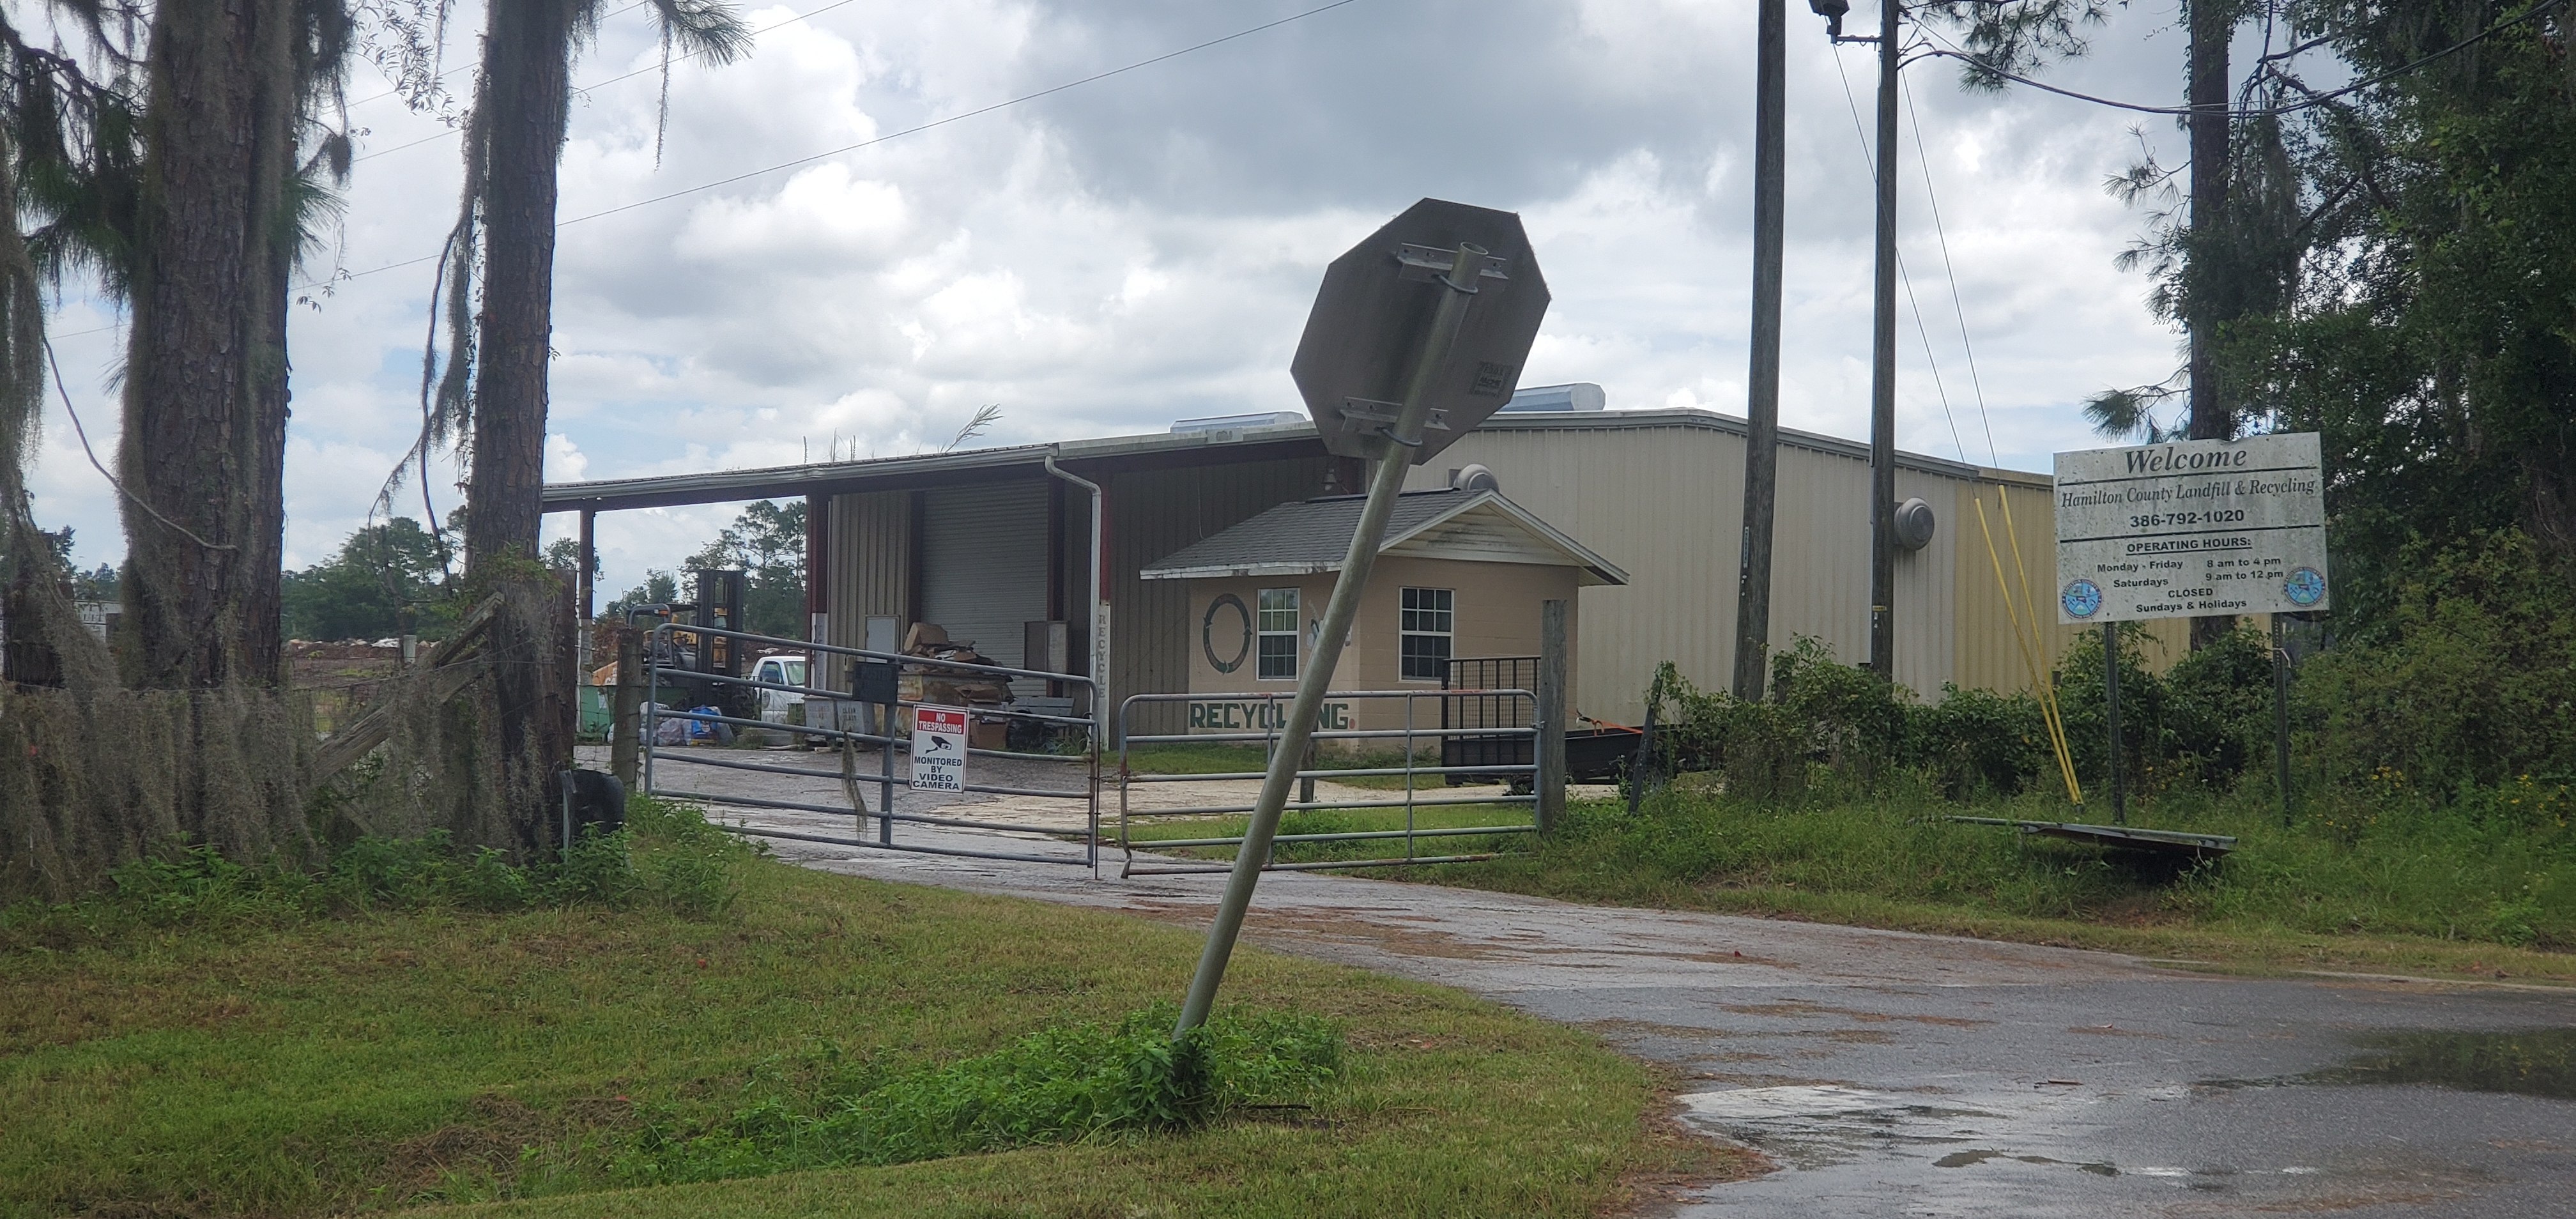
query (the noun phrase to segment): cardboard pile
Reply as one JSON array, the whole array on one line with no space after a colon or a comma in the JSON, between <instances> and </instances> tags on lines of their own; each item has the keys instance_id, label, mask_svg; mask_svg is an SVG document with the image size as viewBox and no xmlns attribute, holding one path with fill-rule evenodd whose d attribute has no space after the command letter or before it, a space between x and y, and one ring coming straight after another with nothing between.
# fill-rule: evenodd
<instances>
[{"instance_id":1,"label":"cardboard pile","mask_svg":"<svg viewBox=\"0 0 2576 1219\"><path fill-rule=\"evenodd\" d=\"M903 701L955 707L1003 706L1013 699L1006 681L990 675L947 669L934 662L991 665L999 663L974 651L974 641L953 642L941 626L926 622L912 624L902 649L904 655L922 658L922 662L907 663L899 677L898 694ZM996 747L977 741L975 748Z\"/></svg>"}]
</instances>

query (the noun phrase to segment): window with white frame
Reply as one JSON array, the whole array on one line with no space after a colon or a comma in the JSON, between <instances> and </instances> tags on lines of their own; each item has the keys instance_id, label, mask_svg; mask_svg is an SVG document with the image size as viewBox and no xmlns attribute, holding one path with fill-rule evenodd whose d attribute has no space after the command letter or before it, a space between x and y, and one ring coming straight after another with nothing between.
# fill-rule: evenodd
<instances>
[{"instance_id":1,"label":"window with white frame","mask_svg":"<svg viewBox=\"0 0 2576 1219\"><path fill-rule=\"evenodd\" d=\"M1258 590L1258 678L1264 680L1293 680L1297 677L1298 637L1300 613L1300 593L1296 588Z\"/></svg>"},{"instance_id":2,"label":"window with white frame","mask_svg":"<svg viewBox=\"0 0 2576 1219\"><path fill-rule=\"evenodd\" d=\"M1447 589L1405 587L1401 591L1400 649L1401 655L1400 677L1405 680L1439 681L1445 676L1447 663L1451 656L1454 630L1454 591Z\"/></svg>"}]
</instances>

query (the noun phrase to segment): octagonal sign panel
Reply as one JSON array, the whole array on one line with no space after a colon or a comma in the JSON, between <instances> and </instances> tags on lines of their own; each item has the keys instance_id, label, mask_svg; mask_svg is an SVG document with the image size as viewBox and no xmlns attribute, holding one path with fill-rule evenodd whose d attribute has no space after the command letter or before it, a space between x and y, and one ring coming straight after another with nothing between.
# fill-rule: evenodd
<instances>
[{"instance_id":1,"label":"octagonal sign panel","mask_svg":"<svg viewBox=\"0 0 2576 1219\"><path fill-rule=\"evenodd\" d=\"M1431 384L1431 420L1412 462L1421 464L1476 427L1511 398L1551 297L1517 214L1440 200L1423 199L1329 265L1292 364L1292 374L1329 450L1337 455L1375 458L1384 444L1377 436L1401 407L1443 295L1454 290L1444 282L1461 243L1481 247L1490 256L1455 342Z\"/></svg>"}]
</instances>

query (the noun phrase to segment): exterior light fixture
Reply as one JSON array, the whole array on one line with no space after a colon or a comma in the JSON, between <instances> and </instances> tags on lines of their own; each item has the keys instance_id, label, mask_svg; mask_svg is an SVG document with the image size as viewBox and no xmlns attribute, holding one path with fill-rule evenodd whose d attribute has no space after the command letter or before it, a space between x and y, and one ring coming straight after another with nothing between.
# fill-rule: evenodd
<instances>
[{"instance_id":1,"label":"exterior light fixture","mask_svg":"<svg viewBox=\"0 0 2576 1219\"><path fill-rule=\"evenodd\" d=\"M1850 9L1849 0L1809 0L1811 12L1828 19L1830 38L1838 39L1842 38L1842 20Z\"/></svg>"}]
</instances>

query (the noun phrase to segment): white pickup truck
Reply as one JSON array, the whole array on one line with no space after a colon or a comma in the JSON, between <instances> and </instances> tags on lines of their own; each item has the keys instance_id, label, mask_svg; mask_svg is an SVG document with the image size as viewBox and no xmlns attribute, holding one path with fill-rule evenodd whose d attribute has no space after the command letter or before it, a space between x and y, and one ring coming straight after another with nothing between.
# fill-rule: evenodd
<instances>
[{"instance_id":1,"label":"white pickup truck","mask_svg":"<svg viewBox=\"0 0 2576 1219\"><path fill-rule=\"evenodd\" d=\"M765 722L777 724L803 724L804 695L781 690L761 688L757 690L759 701L759 718ZM755 681L776 685L805 686L806 682L807 659L793 654L765 656L759 659L753 675Z\"/></svg>"}]
</instances>

